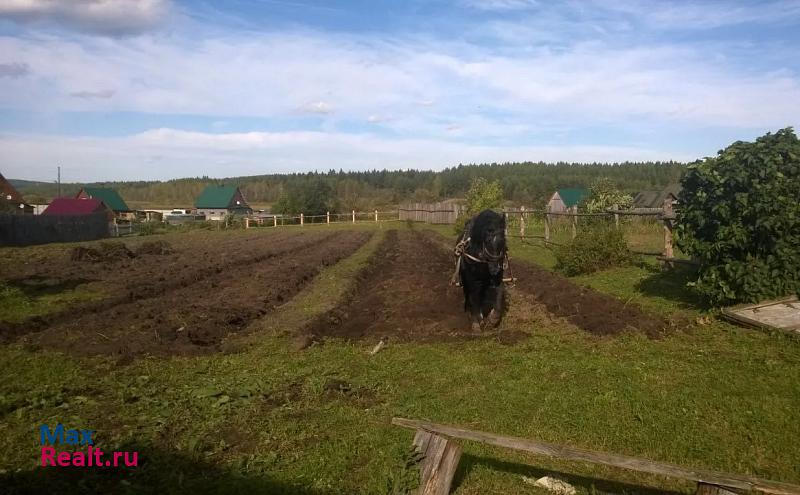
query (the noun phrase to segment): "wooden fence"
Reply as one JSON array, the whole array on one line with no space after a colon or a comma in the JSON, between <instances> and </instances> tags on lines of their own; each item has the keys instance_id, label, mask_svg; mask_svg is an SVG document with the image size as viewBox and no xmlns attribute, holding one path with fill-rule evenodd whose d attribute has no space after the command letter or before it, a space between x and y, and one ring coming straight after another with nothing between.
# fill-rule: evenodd
<instances>
[{"instance_id":1,"label":"wooden fence","mask_svg":"<svg viewBox=\"0 0 800 495\"><path fill-rule=\"evenodd\" d=\"M94 240L109 237L110 233L110 226L106 213L93 213L86 215L30 215L6 214L0 215L0 246L22 246L60 242L74 242Z\"/></svg>"},{"instance_id":2,"label":"wooden fence","mask_svg":"<svg viewBox=\"0 0 800 495\"><path fill-rule=\"evenodd\" d=\"M432 204L418 203L412 203L401 205L399 209L399 219L430 223L433 224L455 224L459 215L464 211L465 207L451 202L441 202Z\"/></svg>"},{"instance_id":3,"label":"wooden fence","mask_svg":"<svg viewBox=\"0 0 800 495\"><path fill-rule=\"evenodd\" d=\"M439 203L431 204L415 203L403 205L396 210L359 212L354 210L341 213L330 212L320 215L307 215L303 213L293 215L251 216L244 219L246 228L257 226L271 226L275 227L296 225L300 226L326 224L401 221L409 220L434 224L455 224L457 218L464 210L462 206L450 203Z\"/></svg>"},{"instance_id":4,"label":"wooden fence","mask_svg":"<svg viewBox=\"0 0 800 495\"><path fill-rule=\"evenodd\" d=\"M307 215L303 213L292 215L250 216L244 218L244 222L245 228L260 226L272 227L285 226L323 225L327 224L348 223L357 223L370 222L374 223L400 220L398 219L398 210L384 211L375 210L370 212L358 212L354 210L346 213L334 213L328 212L322 215Z\"/></svg>"},{"instance_id":5,"label":"wooden fence","mask_svg":"<svg viewBox=\"0 0 800 495\"><path fill-rule=\"evenodd\" d=\"M620 217L630 216L635 217L649 217L663 224L663 248L660 253L648 252L636 252L639 254L656 256L669 265L673 263L697 264L691 260L674 259L673 233L675 217L672 200L667 198L661 209L633 210L620 210L615 207L605 212L593 213L555 212L539 209L526 209L524 206L516 209L503 209L509 226L509 219L514 220L513 224L518 224L519 234L509 232L507 227L506 236L524 239L540 239L547 245L559 245L558 243L551 241L551 231L555 222L563 219L570 222L572 238L576 238L581 218L604 218L613 221L616 228L620 228ZM543 217L543 234L533 234L528 231L531 216L538 216Z\"/></svg>"}]
</instances>

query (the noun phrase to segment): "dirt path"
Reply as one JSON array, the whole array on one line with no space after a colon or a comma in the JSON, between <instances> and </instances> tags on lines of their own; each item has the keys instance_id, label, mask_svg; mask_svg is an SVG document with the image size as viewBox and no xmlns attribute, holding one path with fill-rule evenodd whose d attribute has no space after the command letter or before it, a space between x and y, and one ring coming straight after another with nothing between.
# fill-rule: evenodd
<instances>
[{"instance_id":1,"label":"dirt path","mask_svg":"<svg viewBox=\"0 0 800 495\"><path fill-rule=\"evenodd\" d=\"M102 301L77 315L58 315L41 331L24 337L29 344L80 354L114 354L125 360L137 355L197 354L215 351L225 336L243 329L253 320L265 314L295 295L318 274L322 267L333 264L351 254L367 241L369 234L361 232L314 232L278 237L261 237L260 241L226 245L227 252L212 251L205 256L173 258L141 266L130 274L130 286L120 298Z\"/></svg>"},{"instance_id":2,"label":"dirt path","mask_svg":"<svg viewBox=\"0 0 800 495\"><path fill-rule=\"evenodd\" d=\"M379 248L371 265L359 277L359 281L347 304L322 316L306 330L316 336L330 336L378 341L382 336L394 341L432 341L455 340L471 337L469 321L463 310L463 296L460 288L452 287L448 284L453 267L451 254L424 233L412 230L389 231Z\"/></svg>"}]
</instances>

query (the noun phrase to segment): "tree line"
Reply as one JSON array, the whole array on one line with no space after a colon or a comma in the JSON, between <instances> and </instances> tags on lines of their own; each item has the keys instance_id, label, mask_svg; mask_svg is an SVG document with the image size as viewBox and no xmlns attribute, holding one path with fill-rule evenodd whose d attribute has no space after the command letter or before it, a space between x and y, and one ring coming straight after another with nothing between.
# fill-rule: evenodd
<instances>
[{"instance_id":1,"label":"tree line","mask_svg":"<svg viewBox=\"0 0 800 495\"><path fill-rule=\"evenodd\" d=\"M588 164L560 162L556 163L532 162L461 165L438 171L401 170L337 171L263 175L214 179L208 177L186 178L163 181L110 182L87 184L61 184L62 196L74 195L84 185L115 188L127 202L154 207L190 206L207 184L238 184L250 205L271 205L276 210L289 213L302 211L311 214L326 210L334 211L367 210L393 207L402 202L432 202L450 198L463 198L473 180L479 177L500 182L505 200L534 206L543 205L556 189L566 187L589 187L598 178L605 177L613 181L623 192L632 193L642 190L660 189L678 181L685 168L685 163L671 162L654 162L594 163ZM16 187L30 203L45 202L57 196L57 185L53 183L14 181Z\"/></svg>"}]
</instances>

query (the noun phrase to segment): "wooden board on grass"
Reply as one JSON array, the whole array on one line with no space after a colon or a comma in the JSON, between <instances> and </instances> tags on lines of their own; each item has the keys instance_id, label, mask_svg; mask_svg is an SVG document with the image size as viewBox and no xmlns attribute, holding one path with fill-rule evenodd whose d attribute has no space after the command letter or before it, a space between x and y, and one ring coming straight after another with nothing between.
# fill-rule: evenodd
<instances>
[{"instance_id":1,"label":"wooden board on grass","mask_svg":"<svg viewBox=\"0 0 800 495\"><path fill-rule=\"evenodd\" d=\"M723 309L722 313L729 320L746 325L762 328L779 330L789 333L800 335L800 301L796 295L786 298L752 304L741 305Z\"/></svg>"}]
</instances>

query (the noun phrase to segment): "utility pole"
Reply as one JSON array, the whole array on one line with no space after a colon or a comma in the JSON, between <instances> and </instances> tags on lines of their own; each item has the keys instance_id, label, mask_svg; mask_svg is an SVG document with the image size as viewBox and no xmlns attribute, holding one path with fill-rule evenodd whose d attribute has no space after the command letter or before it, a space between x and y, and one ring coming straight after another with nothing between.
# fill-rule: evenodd
<instances>
[{"instance_id":1,"label":"utility pole","mask_svg":"<svg viewBox=\"0 0 800 495\"><path fill-rule=\"evenodd\" d=\"M61 168L62 167L58 166L58 181L57 179L58 185L58 197L61 197Z\"/></svg>"}]
</instances>

